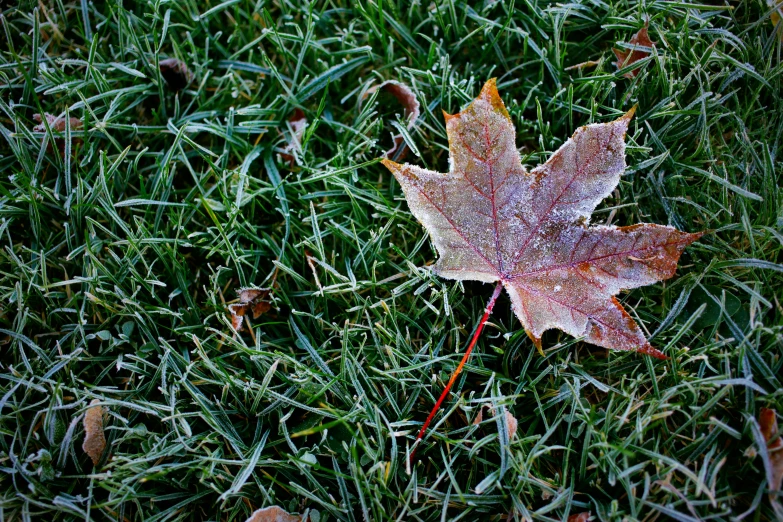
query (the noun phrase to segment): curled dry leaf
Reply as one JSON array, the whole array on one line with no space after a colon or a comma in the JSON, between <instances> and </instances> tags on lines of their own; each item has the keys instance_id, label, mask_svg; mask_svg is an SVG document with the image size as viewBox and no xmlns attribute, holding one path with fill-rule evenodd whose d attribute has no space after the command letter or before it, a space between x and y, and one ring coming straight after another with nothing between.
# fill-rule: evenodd
<instances>
[{"instance_id":1,"label":"curled dry leaf","mask_svg":"<svg viewBox=\"0 0 783 522\"><path fill-rule=\"evenodd\" d=\"M106 441L104 433L104 417L107 412L106 408L99 405L100 399L93 399L83 418L83 422L85 433L85 437L82 446L83 451L90 457L94 465L97 466L106 447Z\"/></svg>"},{"instance_id":2,"label":"curled dry leaf","mask_svg":"<svg viewBox=\"0 0 783 522\"><path fill-rule=\"evenodd\" d=\"M66 129L66 120L64 116L55 116L46 112L44 116L51 130L58 132L64 132ZM43 117L37 113L33 115L33 119L39 124L33 127L34 132L46 132L46 126L43 122ZM82 128L82 123L77 117L69 117L71 130L78 130Z\"/></svg>"},{"instance_id":3,"label":"curled dry leaf","mask_svg":"<svg viewBox=\"0 0 783 522\"><path fill-rule=\"evenodd\" d=\"M767 450L771 466L771 476L768 476L769 483L768 488L772 491L776 491L780 492L783 485L783 439L779 435L779 431L775 409L761 408L759 416L759 424L763 437L767 443ZM771 502L779 506L776 494L770 493L769 497ZM783 512L783 508L779 509Z\"/></svg>"},{"instance_id":4,"label":"curled dry leaf","mask_svg":"<svg viewBox=\"0 0 783 522\"><path fill-rule=\"evenodd\" d=\"M179 91L187 88L194 79L194 75L188 68L185 63L178 59L174 58L170 58L159 61L159 68L162 76L167 83L170 89L174 91Z\"/></svg>"},{"instance_id":5,"label":"curled dry leaf","mask_svg":"<svg viewBox=\"0 0 783 522\"><path fill-rule=\"evenodd\" d=\"M254 320L271 308L271 304L268 299L271 292L270 288L243 288L238 291L239 297L239 303L232 304L228 307L231 314L232 324L233 328L240 333L244 321L244 317L248 312L252 314Z\"/></svg>"},{"instance_id":6,"label":"curled dry leaf","mask_svg":"<svg viewBox=\"0 0 783 522\"><path fill-rule=\"evenodd\" d=\"M301 152L301 144L307 122L304 112L300 109L296 108L288 120L290 127L290 137L281 154L281 158L286 161L293 167L295 160L295 153Z\"/></svg>"},{"instance_id":7,"label":"curled dry leaf","mask_svg":"<svg viewBox=\"0 0 783 522\"><path fill-rule=\"evenodd\" d=\"M382 160L400 183L411 211L429 232L439 254L434 273L450 279L501 283L509 294L516 315L539 350L544 331L555 328L594 344L615 350L634 350L660 358L666 357L647 342L643 332L614 296L621 291L647 285L673 276L682 250L703 235L684 233L666 225L642 224L624 227L587 225L594 208L615 189L625 168L625 135L633 110L613 122L582 127L546 162L529 173L523 168L515 142L515 128L498 93L494 80L487 81L478 98L459 114L445 116L450 148L450 173L444 174L411 165Z\"/></svg>"},{"instance_id":8,"label":"curled dry leaf","mask_svg":"<svg viewBox=\"0 0 783 522\"><path fill-rule=\"evenodd\" d=\"M248 522L302 522L302 518L299 516L290 514L278 506L277 505L257 510L245 521Z\"/></svg>"},{"instance_id":9,"label":"curled dry leaf","mask_svg":"<svg viewBox=\"0 0 783 522\"><path fill-rule=\"evenodd\" d=\"M590 512L581 512L583 513L574 514L569 516L567 520L567 522L588 522L588 521L590 517Z\"/></svg>"},{"instance_id":10,"label":"curled dry leaf","mask_svg":"<svg viewBox=\"0 0 783 522\"><path fill-rule=\"evenodd\" d=\"M407 122L406 126L409 130L413 128L420 114L420 105L415 95L409 86L394 80L387 80L380 84L369 89L363 97L363 99L380 90L393 96L402 105ZM397 157L397 159L403 158L407 151L402 134L396 134L392 136L393 142L393 147L384 153L384 157L389 158Z\"/></svg>"},{"instance_id":11,"label":"curled dry leaf","mask_svg":"<svg viewBox=\"0 0 783 522\"><path fill-rule=\"evenodd\" d=\"M643 49L624 50L612 49L617 58L616 66L619 70L632 64L649 56L650 52ZM628 44L632 46L638 46L650 48L655 46L655 42L651 41L648 34L648 24L645 24L630 40ZM638 74L641 68L637 68L623 75L627 78L635 78Z\"/></svg>"}]
</instances>

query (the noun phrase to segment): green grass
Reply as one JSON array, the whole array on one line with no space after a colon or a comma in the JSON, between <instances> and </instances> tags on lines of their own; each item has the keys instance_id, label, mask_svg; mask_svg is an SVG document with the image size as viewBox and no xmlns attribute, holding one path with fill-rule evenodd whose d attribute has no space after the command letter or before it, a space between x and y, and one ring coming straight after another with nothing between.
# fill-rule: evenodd
<instances>
[{"instance_id":1,"label":"green grass","mask_svg":"<svg viewBox=\"0 0 783 522\"><path fill-rule=\"evenodd\" d=\"M765 2L541 2L367 1L304 3L286 0L80 1L41 1L3 10L0 51L0 520L243 520L256 508L274 504L322 520L561 520L587 510L598 520L774 520L755 418L762 405L783 411L783 334L782 47ZM593 222L670 224L687 231L713 231L685 252L676 278L620 296L670 361L599 349L553 331L546 334L541 358L502 296L476 350L408 472L405 457L422 422L452 372L491 292L491 286L440 280L425 269L437 256L390 174L378 162L402 108L361 97L372 84L395 78L413 86L423 113L411 137L422 156L406 160L440 170L447 168L447 144L441 109L457 113L494 76L516 126L524 163L533 168L582 124L610 120L638 103L629 138L627 177L595 214ZM274 286L275 308L253 322L253 333L232 334L226 308L240 286ZM657 47L634 81L616 73L611 48L629 40L647 18ZM85 408L96 397L108 408L108 450L97 469L81 449ZM180 57L196 76L180 94L168 90L155 64L166 57ZM84 121L83 131L32 133L32 114L66 112ZM293 165L279 156L291 131L286 121L296 107L305 111L309 127ZM506 409L519 420L519 431L509 444L500 419ZM471 422L484 403L495 406L478 427ZM590 59L598 66L565 70Z\"/></svg>"}]
</instances>

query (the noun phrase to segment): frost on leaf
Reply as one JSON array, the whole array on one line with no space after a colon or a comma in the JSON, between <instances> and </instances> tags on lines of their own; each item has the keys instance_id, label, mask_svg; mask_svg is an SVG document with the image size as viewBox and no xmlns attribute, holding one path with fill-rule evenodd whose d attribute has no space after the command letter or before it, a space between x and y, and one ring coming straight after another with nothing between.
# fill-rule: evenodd
<instances>
[{"instance_id":1,"label":"frost on leaf","mask_svg":"<svg viewBox=\"0 0 783 522\"><path fill-rule=\"evenodd\" d=\"M609 349L635 350L664 359L664 355L652 347L637 324L614 296L621 291L654 283L673 276L682 250L702 235L679 232L671 227L646 223L626 227L588 226L589 217L599 202L614 190L625 168L625 135L633 110L611 123L582 126L549 160L529 173L523 168L515 143L515 130L493 80L488 81L477 98L461 114L445 115L450 149L450 172L446 174L382 160L400 183L412 213L429 232L440 256L433 269L447 279L501 282L509 294L516 315L538 347L544 331L555 328Z\"/></svg>"},{"instance_id":2,"label":"frost on leaf","mask_svg":"<svg viewBox=\"0 0 783 522\"><path fill-rule=\"evenodd\" d=\"M619 70L632 64L649 56L650 52L644 49L638 48L631 50L624 50L612 49L617 59L616 65ZM655 46L655 42L651 41L648 34L648 26L646 23L630 40L628 44L635 47L637 46L647 48L651 48ZM627 78L634 78L639 74L640 67L622 75Z\"/></svg>"},{"instance_id":3,"label":"frost on leaf","mask_svg":"<svg viewBox=\"0 0 783 522\"><path fill-rule=\"evenodd\" d=\"M107 411L105 407L99 405L100 399L93 399L83 418L83 422L85 433L85 437L82 448L88 455L96 467L99 463L106 446L106 439L104 433L104 416Z\"/></svg>"}]
</instances>

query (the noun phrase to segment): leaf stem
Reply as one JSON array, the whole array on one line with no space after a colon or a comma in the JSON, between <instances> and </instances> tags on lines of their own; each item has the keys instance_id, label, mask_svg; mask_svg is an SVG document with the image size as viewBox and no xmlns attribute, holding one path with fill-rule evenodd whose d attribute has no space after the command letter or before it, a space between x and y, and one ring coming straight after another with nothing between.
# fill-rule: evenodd
<instances>
[{"instance_id":1,"label":"leaf stem","mask_svg":"<svg viewBox=\"0 0 783 522\"><path fill-rule=\"evenodd\" d=\"M460 374L472 351L475 346L484 326L492 312L496 301L500 294L503 287L499 280L486 307L483 315L476 329L463 357L434 406L418 434L409 458L409 464L412 463L420 440L424 437L427 429L449 392L456 379Z\"/></svg>"}]
</instances>

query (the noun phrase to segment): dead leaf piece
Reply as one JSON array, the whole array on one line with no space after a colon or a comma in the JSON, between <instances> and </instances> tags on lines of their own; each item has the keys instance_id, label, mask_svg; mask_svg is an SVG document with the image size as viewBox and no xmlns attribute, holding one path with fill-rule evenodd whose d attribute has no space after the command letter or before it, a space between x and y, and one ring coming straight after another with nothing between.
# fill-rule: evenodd
<instances>
[{"instance_id":1,"label":"dead leaf piece","mask_svg":"<svg viewBox=\"0 0 783 522\"><path fill-rule=\"evenodd\" d=\"M612 49L617 58L616 66L619 70L632 64L649 56L650 52L642 49L624 50ZM651 41L648 35L648 26L646 23L630 40L628 44L632 46L640 46L650 48L655 46L655 42ZM622 75L627 78L635 78L640 71L640 67Z\"/></svg>"},{"instance_id":2,"label":"dead leaf piece","mask_svg":"<svg viewBox=\"0 0 783 522\"><path fill-rule=\"evenodd\" d=\"M513 438L517 431L518 425L518 421L510 412L506 411L505 416L506 423L509 439Z\"/></svg>"},{"instance_id":3,"label":"dead leaf piece","mask_svg":"<svg viewBox=\"0 0 783 522\"><path fill-rule=\"evenodd\" d=\"M264 288L243 288L238 291L239 295L239 303L229 305L229 310L231 314L232 325L237 332L241 331L244 320L244 316L250 311L254 320L271 308L271 304L267 299L272 289Z\"/></svg>"},{"instance_id":4,"label":"dead leaf piece","mask_svg":"<svg viewBox=\"0 0 783 522\"><path fill-rule=\"evenodd\" d=\"M778 25L783 15L783 7L779 4L779 0L767 0L767 7L774 9L770 14L770 20L776 31L779 39L783 40L783 31Z\"/></svg>"},{"instance_id":5,"label":"dead leaf piece","mask_svg":"<svg viewBox=\"0 0 783 522\"><path fill-rule=\"evenodd\" d=\"M175 58L169 58L159 61L159 68L162 76L167 83L170 89L177 91L187 88L194 79L194 75L182 61Z\"/></svg>"},{"instance_id":6,"label":"dead leaf piece","mask_svg":"<svg viewBox=\"0 0 783 522\"><path fill-rule=\"evenodd\" d=\"M509 440L513 438L517 431L518 425L518 421L510 412L506 410L505 415L506 424L509 437ZM494 409L490 405L486 405L482 405L472 423L474 425L480 425L483 421L483 414L484 408L488 408L494 416Z\"/></svg>"},{"instance_id":7,"label":"dead leaf piece","mask_svg":"<svg viewBox=\"0 0 783 522\"><path fill-rule=\"evenodd\" d=\"M376 91L380 90L389 94L396 98L403 107L405 116L407 120L406 126L409 130L413 128L420 114L420 105L413 91L406 85L400 82L393 80L389 80L369 89L365 94L363 98L371 95ZM399 134L392 135L393 143L393 147L384 153L384 157L389 158L394 157L398 150L403 147L400 151L397 159L401 159L407 153L407 147L405 147L403 136Z\"/></svg>"},{"instance_id":8,"label":"dead leaf piece","mask_svg":"<svg viewBox=\"0 0 783 522\"><path fill-rule=\"evenodd\" d=\"M64 116L54 116L46 112L44 116L50 129L57 132L64 132L66 129L66 121ZM43 122L43 117L37 113L33 115L33 119L39 124L33 127L34 132L46 132L46 126ZM71 130L78 130L82 128L82 122L77 118L69 117Z\"/></svg>"},{"instance_id":9,"label":"dead leaf piece","mask_svg":"<svg viewBox=\"0 0 783 522\"><path fill-rule=\"evenodd\" d=\"M382 160L400 183L411 211L430 233L440 257L433 268L437 274L450 279L502 283L510 296L514 311L537 347L544 331L555 328L609 349L636 350L660 358L666 357L648 343L642 331L614 296L622 290L648 285L673 276L682 250L702 235L683 233L669 226L642 224L627 227L587 226L588 219L598 203L613 191L625 169L624 138L633 110L613 122L582 127L545 163L529 173L523 168L515 144L515 130L493 80L487 82L478 98L459 114L445 116L450 148L450 172L445 174Z\"/></svg>"},{"instance_id":10,"label":"dead leaf piece","mask_svg":"<svg viewBox=\"0 0 783 522\"><path fill-rule=\"evenodd\" d=\"M104 420L104 416L108 410L104 407L99 405L100 399L93 399L90 404L90 408L86 412L83 419L83 423L85 432L85 437L82 448L88 455L91 459L94 465L97 466L106 447L106 441L103 428Z\"/></svg>"},{"instance_id":11,"label":"dead leaf piece","mask_svg":"<svg viewBox=\"0 0 783 522\"><path fill-rule=\"evenodd\" d=\"M281 153L281 158L290 163L292 167L295 160L294 152L301 152L301 144L304 134L307 122L304 112L298 108L294 110L294 111L288 121L291 133L290 138L287 144L283 149L283 153Z\"/></svg>"},{"instance_id":12,"label":"dead leaf piece","mask_svg":"<svg viewBox=\"0 0 783 522\"><path fill-rule=\"evenodd\" d=\"M588 522L588 521L590 517L590 512L584 512L572 515L568 516L567 522Z\"/></svg>"},{"instance_id":13,"label":"dead leaf piece","mask_svg":"<svg viewBox=\"0 0 783 522\"><path fill-rule=\"evenodd\" d=\"M245 522L302 522L301 516L296 515L292 515L287 512L278 506L271 506L263 509L256 510Z\"/></svg>"},{"instance_id":14,"label":"dead leaf piece","mask_svg":"<svg viewBox=\"0 0 783 522\"><path fill-rule=\"evenodd\" d=\"M767 449L772 467L771 481L768 487L771 491L781 491L783 484L783 438L778 436L779 432L776 414L774 409L761 408L759 416L759 425L763 436L767 444ZM770 499L773 503L777 503L777 495L770 493Z\"/></svg>"}]
</instances>

